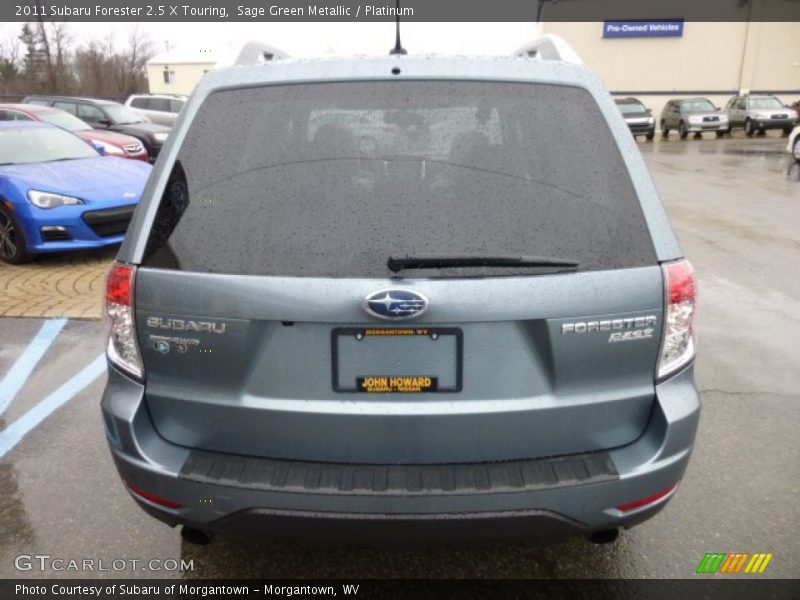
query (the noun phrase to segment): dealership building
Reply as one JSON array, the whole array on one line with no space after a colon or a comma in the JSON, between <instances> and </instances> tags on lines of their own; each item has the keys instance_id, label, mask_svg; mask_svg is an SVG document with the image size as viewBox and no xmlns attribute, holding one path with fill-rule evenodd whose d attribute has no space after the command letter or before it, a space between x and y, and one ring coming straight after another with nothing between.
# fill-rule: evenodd
<instances>
[{"instance_id":1,"label":"dealership building","mask_svg":"<svg viewBox=\"0 0 800 600\"><path fill-rule=\"evenodd\" d=\"M685 22L678 20L654 20L650 21L559 22L545 22L541 25L543 33L557 33L570 42L588 65L595 69L614 95L639 97L658 117L667 99L700 96L707 97L718 106L723 106L731 96L740 93L773 93L786 104L800 99L800 22Z\"/></svg>"}]
</instances>

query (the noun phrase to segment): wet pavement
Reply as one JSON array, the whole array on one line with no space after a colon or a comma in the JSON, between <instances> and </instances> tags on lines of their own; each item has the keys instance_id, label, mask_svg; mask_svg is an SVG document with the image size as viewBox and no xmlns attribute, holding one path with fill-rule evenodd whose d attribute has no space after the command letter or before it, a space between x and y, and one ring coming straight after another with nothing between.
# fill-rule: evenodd
<instances>
[{"instance_id":1,"label":"wet pavement","mask_svg":"<svg viewBox=\"0 0 800 600\"><path fill-rule=\"evenodd\" d=\"M691 577L706 552L767 552L775 554L763 577L800 577L800 256L800 182L785 177L789 160L782 152L786 140L772 135L765 138L712 139L640 143L684 248L697 270L700 288L698 382L705 404L694 457L675 497L657 517L622 535L615 545L595 546L582 539L548 547L507 544L478 548L440 546L400 550L243 542L219 537L203 548L184 543L179 534L142 513L121 486L106 447L98 406L104 378L86 369L102 351L103 324L96 320L71 320L51 326L45 338L50 341L37 366L24 382L0 421L7 431L24 423L18 442L0 460L0 577L111 576L140 577L542 577ZM0 318L0 379L19 366L20 355L31 361L30 343L42 333L42 319ZM78 560L128 561L123 571L88 572L16 571L15 556L35 554ZM130 568L129 561L154 559L193 560L192 570L166 572ZM62 392L67 381L81 389L74 397Z\"/></svg>"}]
</instances>

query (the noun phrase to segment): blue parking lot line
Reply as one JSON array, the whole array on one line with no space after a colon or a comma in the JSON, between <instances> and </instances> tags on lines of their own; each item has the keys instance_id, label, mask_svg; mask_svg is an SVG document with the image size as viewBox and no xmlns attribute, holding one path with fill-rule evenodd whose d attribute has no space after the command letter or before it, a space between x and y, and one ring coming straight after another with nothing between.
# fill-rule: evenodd
<instances>
[{"instance_id":1,"label":"blue parking lot line","mask_svg":"<svg viewBox=\"0 0 800 600\"><path fill-rule=\"evenodd\" d=\"M91 363L51 394L10 425L4 430L0 432L0 457L4 456L30 432L56 410L61 407L94 381L106 369L106 359L104 354L100 354Z\"/></svg>"},{"instance_id":2,"label":"blue parking lot line","mask_svg":"<svg viewBox=\"0 0 800 600\"><path fill-rule=\"evenodd\" d=\"M25 383L36 366L68 320L64 318L45 321L38 333L19 357L0 383L0 415L6 410Z\"/></svg>"}]
</instances>

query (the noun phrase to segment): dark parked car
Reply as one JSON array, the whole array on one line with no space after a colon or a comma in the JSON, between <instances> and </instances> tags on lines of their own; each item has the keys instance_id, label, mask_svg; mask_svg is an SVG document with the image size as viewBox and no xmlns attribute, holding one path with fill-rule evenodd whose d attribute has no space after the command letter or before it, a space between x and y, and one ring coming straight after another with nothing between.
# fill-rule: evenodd
<instances>
[{"instance_id":1,"label":"dark parked car","mask_svg":"<svg viewBox=\"0 0 800 600\"><path fill-rule=\"evenodd\" d=\"M0 104L0 121L41 121L56 126L71 132L90 144L102 150L105 155L148 161L148 156L143 144L137 138L105 129L95 129L73 115L57 108L30 104Z\"/></svg>"},{"instance_id":2,"label":"dark parked car","mask_svg":"<svg viewBox=\"0 0 800 600\"><path fill-rule=\"evenodd\" d=\"M165 126L151 123L122 104L108 100L79 97L45 96L28 96L22 101L25 103L55 107L75 115L95 128L111 130L137 138L143 143L151 160L156 158L171 129Z\"/></svg>"},{"instance_id":3,"label":"dark parked car","mask_svg":"<svg viewBox=\"0 0 800 600\"><path fill-rule=\"evenodd\" d=\"M638 99L632 97L618 98L614 100L634 136L640 135L644 135L648 141L653 141L655 134L655 119L652 115L652 110L644 106Z\"/></svg>"},{"instance_id":4,"label":"dark parked car","mask_svg":"<svg viewBox=\"0 0 800 600\"><path fill-rule=\"evenodd\" d=\"M674 494L690 459L700 414L700 400L693 381L695 283L641 154L600 80L556 37L545 35L517 58L396 57L274 62L270 65L213 70L199 83L178 121L180 143L163 154L107 281L109 376L101 405L109 446L125 488L143 509L170 525L184 524L187 539L201 541L203 531L243 532L258 536L381 540L541 538L587 535L599 543L657 513ZM362 118L402 130L364 146ZM334 112L338 119L323 124L312 116Z\"/></svg>"}]
</instances>

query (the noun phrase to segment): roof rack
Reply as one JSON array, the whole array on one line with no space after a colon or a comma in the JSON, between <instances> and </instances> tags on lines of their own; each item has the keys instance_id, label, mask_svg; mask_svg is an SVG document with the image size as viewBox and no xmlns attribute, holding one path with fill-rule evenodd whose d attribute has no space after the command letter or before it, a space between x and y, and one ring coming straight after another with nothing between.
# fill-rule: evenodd
<instances>
[{"instance_id":1,"label":"roof rack","mask_svg":"<svg viewBox=\"0 0 800 600\"><path fill-rule=\"evenodd\" d=\"M554 34L544 34L518 49L514 53L515 56L524 57L539 60L560 61L575 64L583 64L582 59L569 43L559 36Z\"/></svg>"},{"instance_id":2,"label":"roof rack","mask_svg":"<svg viewBox=\"0 0 800 600\"><path fill-rule=\"evenodd\" d=\"M279 59L287 59L291 56L275 47L258 42L252 41L244 44L238 53L233 63L235 65L248 65L259 64Z\"/></svg>"}]
</instances>

